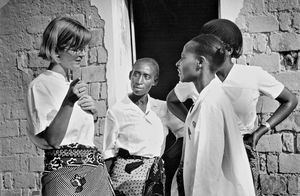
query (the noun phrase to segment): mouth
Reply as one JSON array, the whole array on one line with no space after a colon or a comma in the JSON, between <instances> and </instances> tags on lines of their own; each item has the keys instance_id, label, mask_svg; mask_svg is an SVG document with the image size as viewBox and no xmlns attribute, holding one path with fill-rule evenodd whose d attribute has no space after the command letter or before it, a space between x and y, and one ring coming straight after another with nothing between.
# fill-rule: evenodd
<instances>
[{"instance_id":1,"label":"mouth","mask_svg":"<svg viewBox=\"0 0 300 196\"><path fill-rule=\"evenodd\" d=\"M136 90L143 90L143 87L139 86L134 86L133 88Z\"/></svg>"}]
</instances>

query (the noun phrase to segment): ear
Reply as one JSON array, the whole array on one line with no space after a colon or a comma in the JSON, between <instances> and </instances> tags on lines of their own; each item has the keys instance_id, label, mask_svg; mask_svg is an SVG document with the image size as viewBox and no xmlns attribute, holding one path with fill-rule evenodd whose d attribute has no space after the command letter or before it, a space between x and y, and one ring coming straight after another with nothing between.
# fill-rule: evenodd
<instances>
[{"instance_id":1,"label":"ear","mask_svg":"<svg viewBox=\"0 0 300 196\"><path fill-rule=\"evenodd\" d=\"M159 80L157 76L154 80L154 84L151 86L157 86Z\"/></svg>"},{"instance_id":2,"label":"ear","mask_svg":"<svg viewBox=\"0 0 300 196\"><path fill-rule=\"evenodd\" d=\"M199 59L196 60L196 64L197 62L196 67L196 71L198 71L202 69L203 64L206 60L207 59L203 56L200 56Z\"/></svg>"},{"instance_id":3,"label":"ear","mask_svg":"<svg viewBox=\"0 0 300 196\"><path fill-rule=\"evenodd\" d=\"M130 80L132 75L132 71L130 71L129 74L129 80Z\"/></svg>"}]
</instances>

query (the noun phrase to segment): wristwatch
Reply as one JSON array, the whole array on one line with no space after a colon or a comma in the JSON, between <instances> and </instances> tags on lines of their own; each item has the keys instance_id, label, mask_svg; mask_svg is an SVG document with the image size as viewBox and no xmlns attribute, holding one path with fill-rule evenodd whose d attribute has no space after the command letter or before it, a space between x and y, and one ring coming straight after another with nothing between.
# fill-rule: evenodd
<instances>
[{"instance_id":1,"label":"wristwatch","mask_svg":"<svg viewBox=\"0 0 300 196\"><path fill-rule=\"evenodd\" d=\"M271 131L272 129L269 123L267 122L262 122L261 125L267 127L268 131Z\"/></svg>"}]
</instances>

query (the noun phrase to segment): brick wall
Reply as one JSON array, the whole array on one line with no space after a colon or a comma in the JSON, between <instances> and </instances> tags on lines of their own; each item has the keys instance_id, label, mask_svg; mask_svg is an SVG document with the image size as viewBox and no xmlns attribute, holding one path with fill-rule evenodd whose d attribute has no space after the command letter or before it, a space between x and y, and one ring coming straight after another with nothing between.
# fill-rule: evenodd
<instances>
[{"instance_id":1,"label":"brick wall","mask_svg":"<svg viewBox=\"0 0 300 196\"><path fill-rule=\"evenodd\" d=\"M104 22L98 14L98 10L90 4L90 0L34 0L30 1L24 0L10 0L4 7L0 8L0 119L0 196L6 196L13 195L15 196L40 195L39 191L41 187L40 179L43 168L43 151L39 150L31 143L26 135L26 115L24 106L25 96L29 82L48 67L48 63L37 56L42 32L50 21L57 16L62 15L67 15L78 20L90 29L93 34L93 39L90 45L89 51L80 70L75 73L75 75L81 74L83 79L89 83L90 91L93 98L97 100L97 105L99 109L99 114L102 118L96 123L96 143L99 148L101 145L101 133L103 125L103 118L105 114L107 106L107 88L105 70L108 54L103 44L104 30Z\"/></svg>"},{"instance_id":2,"label":"brick wall","mask_svg":"<svg viewBox=\"0 0 300 196\"><path fill-rule=\"evenodd\" d=\"M244 0L244 5L240 12L236 22L243 31L244 41L244 55L236 61L244 64L261 66L266 70L271 73L287 87L300 98L300 33L300 2L296 0ZM274 131L262 137L258 144L257 148L260 159L260 180L262 187L262 191L264 195L300 195L300 116L299 109L300 105L298 105L294 112L285 120L276 127ZM261 97L260 101L257 108L262 120L266 120L278 106L277 102L267 97Z\"/></svg>"}]
</instances>

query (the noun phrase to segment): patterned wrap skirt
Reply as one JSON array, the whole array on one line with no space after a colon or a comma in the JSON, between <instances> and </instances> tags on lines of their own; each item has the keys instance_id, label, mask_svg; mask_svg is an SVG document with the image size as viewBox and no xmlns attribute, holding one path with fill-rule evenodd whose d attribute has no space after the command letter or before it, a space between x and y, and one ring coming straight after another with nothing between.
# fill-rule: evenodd
<instances>
[{"instance_id":1,"label":"patterned wrap skirt","mask_svg":"<svg viewBox=\"0 0 300 196\"><path fill-rule=\"evenodd\" d=\"M114 189L117 196L164 196L165 186L165 176L163 164L163 160L159 157L149 158L137 156L129 155L130 154L125 155L119 151L119 154L116 160L115 160L113 168L111 172L111 178Z\"/></svg>"},{"instance_id":2,"label":"patterned wrap skirt","mask_svg":"<svg viewBox=\"0 0 300 196\"><path fill-rule=\"evenodd\" d=\"M88 147L78 144L70 144L72 145L61 146L59 149L45 150L45 171L42 177L42 195L45 196L83 196L113 196L114 194L109 175L105 166L101 153L95 147Z\"/></svg>"},{"instance_id":3,"label":"patterned wrap skirt","mask_svg":"<svg viewBox=\"0 0 300 196\"><path fill-rule=\"evenodd\" d=\"M245 147L249 162L252 175L256 196L261 196L262 194L261 187L259 179L259 157L257 153L251 146L251 145L244 143Z\"/></svg>"}]
</instances>

